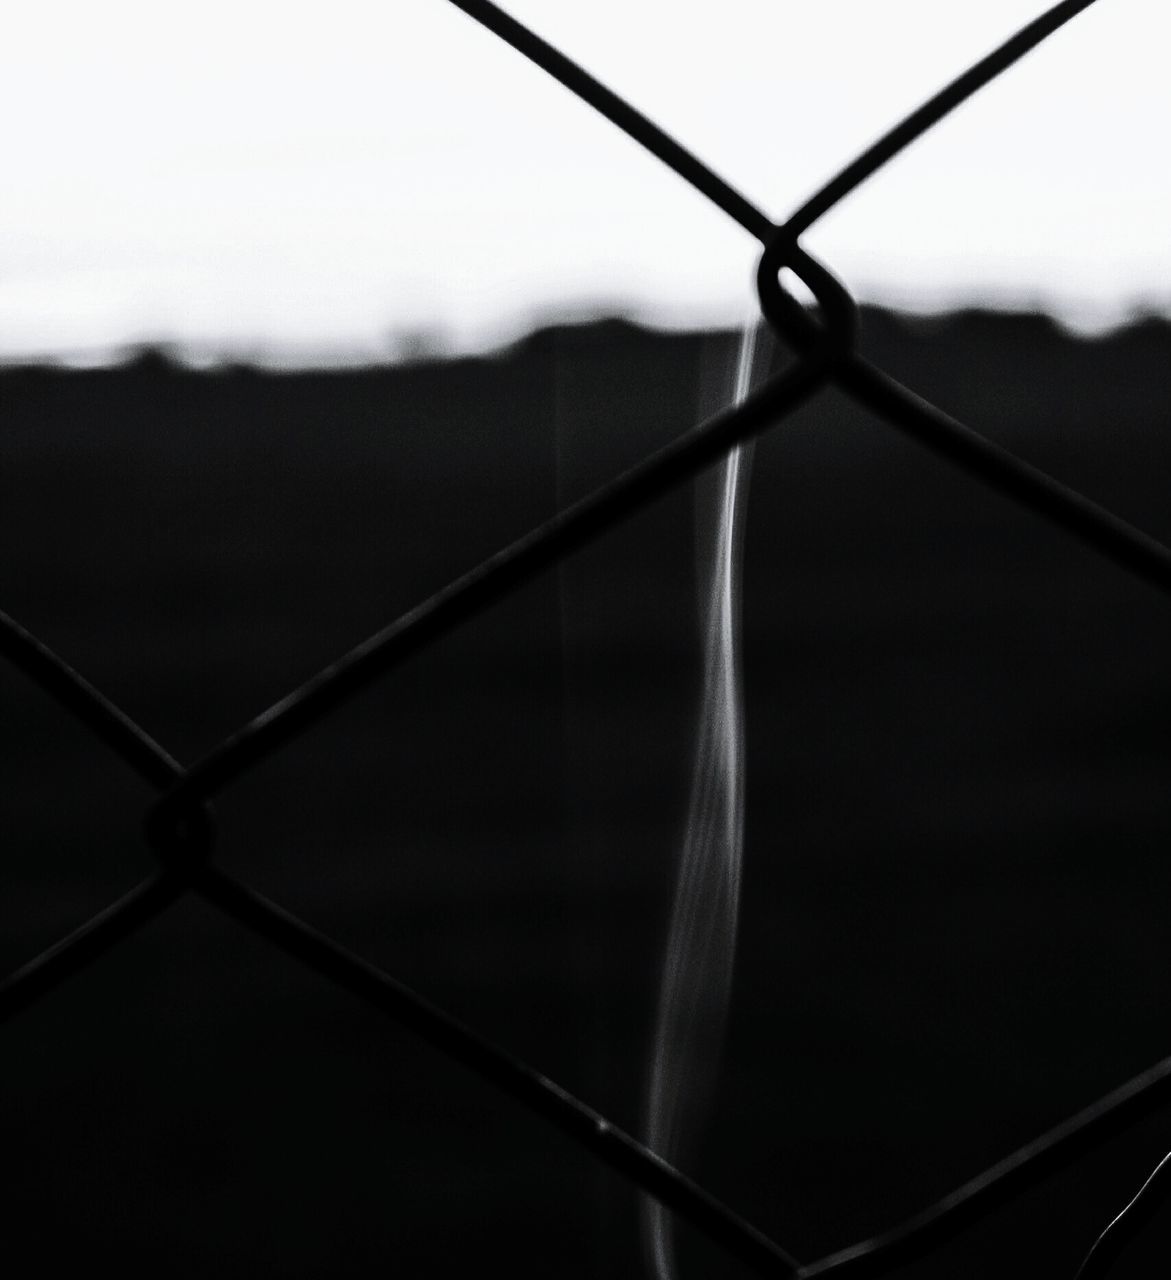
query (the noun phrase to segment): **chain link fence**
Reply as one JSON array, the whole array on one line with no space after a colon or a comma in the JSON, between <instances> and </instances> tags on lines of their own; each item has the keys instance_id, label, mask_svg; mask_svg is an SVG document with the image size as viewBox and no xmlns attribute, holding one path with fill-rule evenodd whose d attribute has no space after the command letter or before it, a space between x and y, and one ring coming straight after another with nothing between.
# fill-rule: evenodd
<instances>
[{"instance_id":1,"label":"chain link fence","mask_svg":"<svg viewBox=\"0 0 1171 1280\"><path fill-rule=\"evenodd\" d=\"M883 165L1092 2L1069 0L1052 7L898 124L812 196L784 223L776 224L686 149L560 52L486 0L451 0L464 12L552 76L693 186L761 243L757 288L762 315L794 355L787 367L733 408L711 418L499 551L348 652L239 729L196 763L186 767L16 620L0 614L0 652L61 704L159 793L146 818L147 839L159 865L154 874L0 983L0 1018L13 1017L157 917L184 895L195 894L299 962L346 989L521 1103L762 1275L808 1278L832 1274L879 1276L926 1256L985 1214L1061 1169L1163 1103L1171 1088L1171 1058L1166 1058L890 1231L805 1264L614 1124L523 1061L475 1033L388 974L254 890L213 861L216 826L210 803L260 764L417 653L727 453L735 445L769 429L824 390L835 386L875 416L973 478L1015 501L1165 594L1171 594L1171 550L954 419L863 358L856 347L857 305L831 271L800 246L802 233ZM1166 1160L1098 1242L1083 1268L1083 1276L1102 1275L1170 1177ZM799 303L782 282L783 271L796 276L815 296L813 310Z\"/></svg>"}]
</instances>

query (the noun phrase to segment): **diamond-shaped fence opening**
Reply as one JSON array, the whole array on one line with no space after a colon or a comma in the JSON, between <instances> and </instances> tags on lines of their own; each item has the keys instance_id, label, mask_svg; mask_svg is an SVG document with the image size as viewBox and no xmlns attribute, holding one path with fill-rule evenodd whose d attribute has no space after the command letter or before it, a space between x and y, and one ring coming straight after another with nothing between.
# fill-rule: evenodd
<instances>
[{"instance_id":1,"label":"diamond-shaped fence opening","mask_svg":"<svg viewBox=\"0 0 1171 1280\"><path fill-rule=\"evenodd\" d=\"M669 1208L677 1217L755 1273L810 1277L828 1273L888 1274L918 1262L1006 1204L1021 1199L1160 1105L1171 1084L1171 1058L1158 1063L888 1231L816 1260L800 1261L730 1207L536 1068L459 1021L395 976L273 901L236 873L230 829L235 791L264 766L280 786L280 754L324 738L354 699L378 699L382 681L409 659L428 653L457 662L459 635L512 594L719 460L735 445L764 434L830 395L941 461L1098 553L1127 574L1166 594L1171 588L1171 550L920 397L859 352L858 308L844 284L802 247L801 237L818 219L899 152L1091 2L1072 0L1054 6L897 125L778 226L676 141L556 50L486 0L452 0L460 9L556 79L681 176L761 243L757 288L762 316L789 355L751 393L503 546L292 689L191 764L180 761L13 618L0 615L0 648L13 666L55 699L156 794L144 821L157 866L142 881L10 974L0 988L3 1017L50 1005L57 986L87 981L92 963L135 934L146 938L162 913L203 905L190 927L190 982L198 986L201 952L225 916L299 966L358 998L500 1092L567 1135L577 1147ZM1084 1275L1101 1274L1157 1201L1167 1168L1160 1163L1131 1206L1105 1233L1086 1262ZM458 1198L477 1195L475 1178L451 1168L451 1222L475 1220L475 1211ZM288 1132L311 1131L319 1100L298 1099ZM170 1136L192 1149L191 1168L207 1157L206 1133L178 1131ZM781 282L784 271L798 278L816 301L812 309L797 303ZM484 796L477 815L504 813L519 799ZM476 697L475 671L460 674L469 699ZM215 1131L216 1108L207 1106L201 1127ZM441 753L442 735L420 749ZM473 771L475 752L467 752L460 767ZM920 820L932 821L928 796Z\"/></svg>"}]
</instances>

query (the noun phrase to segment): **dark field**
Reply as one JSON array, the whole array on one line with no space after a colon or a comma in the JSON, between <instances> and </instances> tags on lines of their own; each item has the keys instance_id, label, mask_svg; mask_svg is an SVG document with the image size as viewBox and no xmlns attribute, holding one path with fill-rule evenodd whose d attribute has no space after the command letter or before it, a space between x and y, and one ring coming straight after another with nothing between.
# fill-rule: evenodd
<instances>
[{"instance_id":1,"label":"dark field","mask_svg":"<svg viewBox=\"0 0 1171 1280\"><path fill-rule=\"evenodd\" d=\"M743 933L720 1097L689 1170L805 1261L890 1225L1171 1051L1171 806L1167 795L1171 603L1004 499L981 489L832 393L775 429L758 444L751 485L744 602L748 759ZM617 324L543 332L494 358L346 373L183 372L154 357L115 371L0 373L0 607L44 639L185 762L457 573L716 407L730 382L731 336L660 336ZM688 486L389 676L217 801L220 863L540 1068L626 1128L640 1132L642 1083L675 855L683 822L698 682L697 491ZM62 1275L102 1262L129 1276L447 1276L488 1268L517 1278L642 1275L632 1190L464 1070L192 899L0 1030L5 1256L34 1259L13 1275ZM1039 318L971 315L926 324L871 311L863 329L867 353L927 397L1165 541L1171 540L1171 327L1153 321L1093 343L1073 340ZM140 833L146 786L20 675L0 668L0 936L6 973L136 882L152 865ZM903 1275L1071 1277L1094 1237L1171 1145L1171 1114L1144 1122ZM1115 1274L1149 1275L1171 1240L1168 1212ZM685 1236L685 1277L741 1274L714 1251Z\"/></svg>"}]
</instances>

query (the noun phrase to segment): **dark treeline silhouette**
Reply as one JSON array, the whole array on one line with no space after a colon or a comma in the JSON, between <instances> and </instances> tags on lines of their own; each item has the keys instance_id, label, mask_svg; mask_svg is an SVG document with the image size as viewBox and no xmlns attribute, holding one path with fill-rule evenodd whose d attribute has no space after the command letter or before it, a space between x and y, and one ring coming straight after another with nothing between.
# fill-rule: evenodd
<instances>
[{"instance_id":1,"label":"dark treeline silhouette","mask_svg":"<svg viewBox=\"0 0 1171 1280\"><path fill-rule=\"evenodd\" d=\"M749 495L744 602L748 771L744 917L721 1090L692 1173L805 1260L888 1226L1171 1050L1164 986L1171 967L1171 806L1166 802L1171 607L1155 593L827 391L759 443ZM610 321L546 329L488 356L355 370L273 373L237 366L194 372L161 348L109 369L10 368L0 373L0 607L51 645L186 763L324 664L528 527L717 408L729 389L736 335L661 333ZM674 857L683 821L699 673L695 530L711 524L688 485L396 672L217 801L221 862L636 1131ZM519 1277L636 1275L635 1193L462 1070L191 900L0 1031L8 1249L35 1252L46 1275L102 1260L131 1275L444 1276L487 1264ZM1090 342L1038 316L967 313L927 320L867 310L862 345L875 362L959 417L1163 540L1171 540L1171 325L1151 319ZM144 786L20 675L0 669L0 838L5 852L0 941L6 973L147 873ZM1091 1241L1171 1144L1171 1116L1147 1122L906 1274L932 1277L1072 1275ZM733 1274L717 1253L685 1234L685 1275Z\"/></svg>"}]
</instances>

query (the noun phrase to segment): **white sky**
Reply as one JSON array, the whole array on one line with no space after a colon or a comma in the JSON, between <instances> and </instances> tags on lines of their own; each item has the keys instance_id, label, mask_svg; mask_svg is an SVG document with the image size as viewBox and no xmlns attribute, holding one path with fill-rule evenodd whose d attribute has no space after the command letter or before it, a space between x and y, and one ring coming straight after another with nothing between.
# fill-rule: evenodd
<instances>
[{"instance_id":1,"label":"white sky","mask_svg":"<svg viewBox=\"0 0 1171 1280\"><path fill-rule=\"evenodd\" d=\"M443 0L203 0L199 5L128 0L42 0L9 8L0 55L0 356L93 351L135 341L169 339L227 353L344 349L385 355L402 329L438 330L459 346L505 338L539 316L604 307L671 324L742 319L749 304L756 244L740 229L562 89ZM1165 0L1101 0L818 223L805 239L864 298L928 308L958 301L1042 302L1076 325L1109 324L1137 308L1171 310L1170 9ZM511 0L507 7L671 131L777 218L899 116L1046 6L1039 0L990 0L962 5L923 0Z\"/></svg>"}]
</instances>

